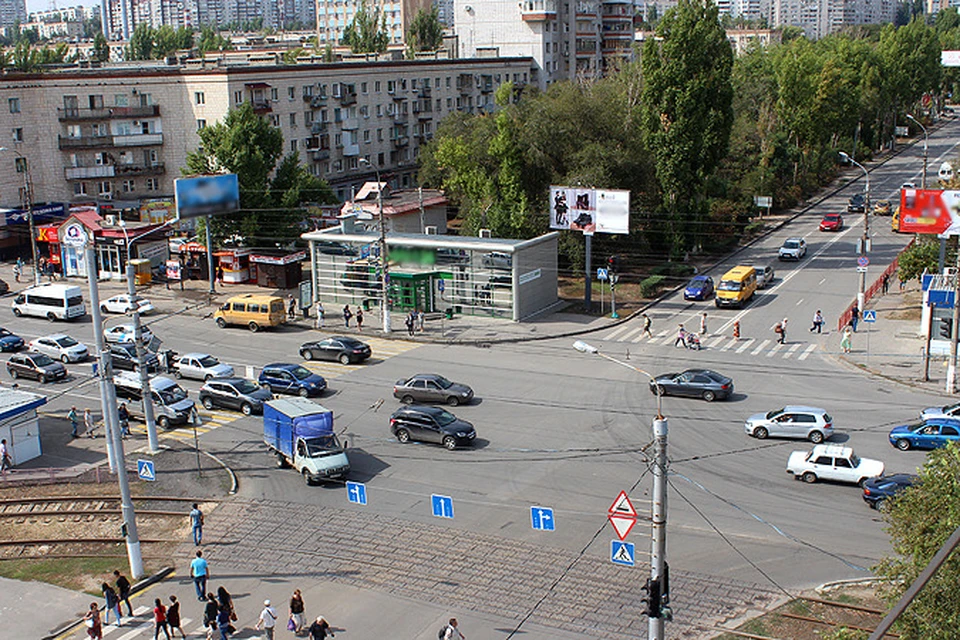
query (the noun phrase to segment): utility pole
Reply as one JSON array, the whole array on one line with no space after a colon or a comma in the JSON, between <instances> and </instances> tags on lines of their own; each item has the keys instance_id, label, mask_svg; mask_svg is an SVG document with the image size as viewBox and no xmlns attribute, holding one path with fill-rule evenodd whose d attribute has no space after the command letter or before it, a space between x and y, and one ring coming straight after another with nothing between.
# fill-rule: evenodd
<instances>
[{"instance_id":1,"label":"utility pole","mask_svg":"<svg viewBox=\"0 0 960 640\"><path fill-rule=\"evenodd\" d=\"M667 486L667 477L668 459L667 455L668 421L661 413L653 422L654 448L651 552L650 597L648 639L653 640L664 640L664 620L672 616L668 607L669 601L669 587L666 563Z\"/></svg>"},{"instance_id":2,"label":"utility pole","mask_svg":"<svg viewBox=\"0 0 960 640\"><path fill-rule=\"evenodd\" d=\"M869 247L870 181L870 177L869 173L863 165L852 159L850 155L841 151L839 154L841 158L851 163L861 169L864 173L866 179L865 192L865 203L863 215L863 232L859 244L859 256L866 259ZM864 310L865 300L866 280L867 276L866 269L859 269L859 286L857 298L858 309L862 312Z\"/></svg>"},{"instance_id":3,"label":"utility pole","mask_svg":"<svg viewBox=\"0 0 960 640\"><path fill-rule=\"evenodd\" d=\"M215 272L213 266L212 239L212 234L211 223L212 217L208 214L205 218L206 223L205 228L207 260L209 281L209 294L212 295L216 294L215 283Z\"/></svg>"},{"instance_id":4,"label":"utility pole","mask_svg":"<svg viewBox=\"0 0 960 640\"><path fill-rule=\"evenodd\" d=\"M950 358L946 378L946 391L951 394L956 392L956 373L958 361L958 328L957 323L960 322L960 271L952 277L954 277L953 321L950 349ZM956 266L960 270L960 252L958 250Z\"/></svg>"},{"instance_id":5,"label":"utility pole","mask_svg":"<svg viewBox=\"0 0 960 640\"><path fill-rule=\"evenodd\" d=\"M31 263L34 275L34 285L40 285L40 273L38 267L38 253L34 215L33 198L33 186L29 161L18 149L10 149L16 154L22 168L24 177L21 196L22 207L27 213L32 255ZM0 151L6 151L8 147L0 147Z\"/></svg>"},{"instance_id":6,"label":"utility pole","mask_svg":"<svg viewBox=\"0 0 960 640\"><path fill-rule=\"evenodd\" d=\"M132 305L134 305L133 314L134 337L138 366L143 409L148 436L149 453L157 453L159 449L158 439L149 380L149 375L146 357L146 349L143 343L142 325L139 310L139 297L136 293L134 267L130 262L129 242L128 242L126 272L128 294Z\"/></svg>"},{"instance_id":7,"label":"utility pole","mask_svg":"<svg viewBox=\"0 0 960 640\"><path fill-rule=\"evenodd\" d=\"M386 237L386 228L383 208L382 195L383 184L381 180L379 167L367 159L361 157L358 162L369 165L375 170L377 182L377 203L378 207L380 260L381 264L381 300L382 330L384 334L389 334L391 330L391 322L389 306L389 273Z\"/></svg>"}]
</instances>

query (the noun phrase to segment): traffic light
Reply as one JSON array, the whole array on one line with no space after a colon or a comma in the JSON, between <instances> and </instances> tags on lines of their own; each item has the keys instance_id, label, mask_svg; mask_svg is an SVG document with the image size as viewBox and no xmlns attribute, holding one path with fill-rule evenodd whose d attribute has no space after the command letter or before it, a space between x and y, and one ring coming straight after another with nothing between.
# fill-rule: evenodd
<instances>
[{"instance_id":1,"label":"traffic light","mask_svg":"<svg viewBox=\"0 0 960 640\"><path fill-rule=\"evenodd\" d=\"M662 598L661 597L661 585L659 579L655 580L648 578L642 589L646 595L641 600L646 606L645 615L651 618L657 618L661 617Z\"/></svg>"},{"instance_id":2,"label":"traffic light","mask_svg":"<svg viewBox=\"0 0 960 640\"><path fill-rule=\"evenodd\" d=\"M619 264L620 260L618 255L612 255L607 259L608 268L611 273L616 273L619 269Z\"/></svg>"},{"instance_id":3,"label":"traffic light","mask_svg":"<svg viewBox=\"0 0 960 640\"><path fill-rule=\"evenodd\" d=\"M952 339L953 335L953 322L952 318L941 318L939 331L941 336L947 339Z\"/></svg>"}]
</instances>

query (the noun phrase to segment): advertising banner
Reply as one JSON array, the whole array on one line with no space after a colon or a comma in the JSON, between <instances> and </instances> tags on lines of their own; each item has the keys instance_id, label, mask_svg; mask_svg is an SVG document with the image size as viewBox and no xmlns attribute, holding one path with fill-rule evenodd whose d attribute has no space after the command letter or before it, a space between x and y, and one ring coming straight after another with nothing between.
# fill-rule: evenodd
<instances>
[{"instance_id":1,"label":"advertising banner","mask_svg":"<svg viewBox=\"0 0 960 640\"><path fill-rule=\"evenodd\" d=\"M629 191L552 186L550 192L550 228L574 230L590 234L595 232L606 233L629 233Z\"/></svg>"},{"instance_id":2,"label":"advertising banner","mask_svg":"<svg viewBox=\"0 0 960 640\"><path fill-rule=\"evenodd\" d=\"M220 174L178 179L175 180L175 200L177 211L177 217L181 219L226 213L237 210L239 206L239 190L237 174Z\"/></svg>"},{"instance_id":3,"label":"advertising banner","mask_svg":"<svg viewBox=\"0 0 960 640\"><path fill-rule=\"evenodd\" d=\"M953 190L913 189L901 189L899 231L906 233L960 235L960 191Z\"/></svg>"}]
</instances>

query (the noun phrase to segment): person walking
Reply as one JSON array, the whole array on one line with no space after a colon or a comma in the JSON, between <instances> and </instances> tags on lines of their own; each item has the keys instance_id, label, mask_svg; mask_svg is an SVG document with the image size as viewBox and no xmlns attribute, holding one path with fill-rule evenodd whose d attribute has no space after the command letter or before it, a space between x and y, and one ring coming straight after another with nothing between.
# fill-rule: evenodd
<instances>
[{"instance_id":1,"label":"person walking","mask_svg":"<svg viewBox=\"0 0 960 640\"><path fill-rule=\"evenodd\" d=\"M213 593L208 593L204 611L203 625L208 629L208 638L217 630L218 625L217 621L219 610L219 606L216 597Z\"/></svg>"},{"instance_id":2,"label":"person walking","mask_svg":"<svg viewBox=\"0 0 960 640\"><path fill-rule=\"evenodd\" d=\"M181 626L180 603L174 594L169 597L171 603L167 610L167 622L172 636L175 637L174 631L179 630L182 638L185 638L185 634Z\"/></svg>"},{"instance_id":3,"label":"person walking","mask_svg":"<svg viewBox=\"0 0 960 640\"><path fill-rule=\"evenodd\" d=\"M457 618L450 618L445 632L443 636L444 640L465 640L466 636L459 629Z\"/></svg>"},{"instance_id":4,"label":"person walking","mask_svg":"<svg viewBox=\"0 0 960 640\"><path fill-rule=\"evenodd\" d=\"M885 295L888 293L889 287L889 274L885 273L882 279L882 294Z\"/></svg>"},{"instance_id":5,"label":"person walking","mask_svg":"<svg viewBox=\"0 0 960 640\"><path fill-rule=\"evenodd\" d=\"M288 319L292 321L296 319L296 301L293 295L290 295L289 298L288 309L287 313Z\"/></svg>"},{"instance_id":6,"label":"person walking","mask_svg":"<svg viewBox=\"0 0 960 640\"><path fill-rule=\"evenodd\" d=\"M237 617L231 595L223 586L217 587L217 598L221 609L225 608L228 610L231 621L236 621Z\"/></svg>"},{"instance_id":7,"label":"person walking","mask_svg":"<svg viewBox=\"0 0 960 640\"><path fill-rule=\"evenodd\" d=\"M860 317L860 310L856 302L851 309L851 317L849 323L854 333L857 332L857 327Z\"/></svg>"},{"instance_id":8,"label":"person walking","mask_svg":"<svg viewBox=\"0 0 960 640\"><path fill-rule=\"evenodd\" d=\"M121 612L119 599L115 590L106 582L101 584L101 590L104 596L105 600L104 617L103 624L108 625L111 612L115 613L116 622L116 626L121 626Z\"/></svg>"},{"instance_id":9,"label":"person walking","mask_svg":"<svg viewBox=\"0 0 960 640\"><path fill-rule=\"evenodd\" d=\"M425 315L422 309L418 309L416 312L416 327L418 332L423 332L425 323Z\"/></svg>"},{"instance_id":10,"label":"person walking","mask_svg":"<svg viewBox=\"0 0 960 640\"><path fill-rule=\"evenodd\" d=\"M266 640L274 640L277 615L276 611L271 605L271 601L268 599L264 601L264 607L255 626L257 630L263 629L264 633L262 637Z\"/></svg>"},{"instance_id":11,"label":"person walking","mask_svg":"<svg viewBox=\"0 0 960 640\"><path fill-rule=\"evenodd\" d=\"M311 625L308 630L310 640L323 640L327 637L328 633L330 637L335 637L335 635L330 629L329 624L322 615L317 617L315 621Z\"/></svg>"},{"instance_id":12,"label":"person walking","mask_svg":"<svg viewBox=\"0 0 960 640\"><path fill-rule=\"evenodd\" d=\"M707 313L703 311L700 321L700 332L701 337L706 337L708 332L707 325Z\"/></svg>"},{"instance_id":13,"label":"person walking","mask_svg":"<svg viewBox=\"0 0 960 640\"><path fill-rule=\"evenodd\" d=\"M294 624L294 633L299 635L303 631L304 623L304 604L300 589L295 589L291 598L289 607L290 617Z\"/></svg>"},{"instance_id":14,"label":"person walking","mask_svg":"<svg viewBox=\"0 0 960 640\"><path fill-rule=\"evenodd\" d=\"M414 314L412 310L407 316L405 320L405 325L407 329L409 337L413 337L415 332L415 323Z\"/></svg>"},{"instance_id":15,"label":"person walking","mask_svg":"<svg viewBox=\"0 0 960 640\"><path fill-rule=\"evenodd\" d=\"M356 316L356 320L357 326L358 331L362 331L363 320L364 318L363 312L361 307L357 306Z\"/></svg>"},{"instance_id":16,"label":"person walking","mask_svg":"<svg viewBox=\"0 0 960 640\"><path fill-rule=\"evenodd\" d=\"M196 592L198 597L198 601L202 601L205 599L206 585L209 575L208 565L206 560L202 556L202 551L196 550L196 556L191 562L190 566L191 576L194 582Z\"/></svg>"},{"instance_id":17,"label":"person walking","mask_svg":"<svg viewBox=\"0 0 960 640\"><path fill-rule=\"evenodd\" d=\"M221 606L218 610L216 622L220 635L221 640L228 640L234 629L231 623L231 613L229 609Z\"/></svg>"},{"instance_id":18,"label":"person walking","mask_svg":"<svg viewBox=\"0 0 960 640\"><path fill-rule=\"evenodd\" d=\"M852 347L852 330L849 325L844 328L840 345L843 353L851 353Z\"/></svg>"},{"instance_id":19,"label":"person walking","mask_svg":"<svg viewBox=\"0 0 960 640\"><path fill-rule=\"evenodd\" d=\"M89 408L85 408L83 417L84 423L85 432L89 438L94 438L95 436L94 430L95 426L91 410Z\"/></svg>"},{"instance_id":20,"label":"person walking","mask_svg":"<svg viewBox=\"0 0 960 640\"><path fill-rule=\"evenodd\" d=\"M13 461L8 448L6 439L2 439L0 442L0 472L13 467Z\"/></svg>"},{"instance_id":21,"label":"person walking","mask_svg":"<svg viewBox=\"0 0 960 640\"><path fill-rule=\"evenodd\" d=\"M88 637L95 640L102 640L103 636L102 629L102 625L98 603L92 602L88 610L83 618L87 631Z\"/></svg>"},{"instance_id":22,"label":"person walking","mask_svg":"<svg viewBox=\"0 0 960 640\"><path fill-rule=\"evenodd\" d=\"M343 317L345 322L345 326L349 329L349 323L352 316L352 313L350 309L349 305L345 305L343 309Z\"/></svg>"},{"instance_id":23,"label":"person walking","mask_svg":"<svg viewBox=\"0 0 960 640\"><path fill-rule=\"evenodd\" d=\"M318 300L316 307L317 321L317 326L322 329L325 325L324 309L322 303Z\"/></svg>"},{"instance_id":24,"label":"person walking","mask_svg":"<svg viewBox=\"0 0 960 640\"><path fill-rule=\"evenodd\" d=\"M74 438L78 437L78 416L77 411L75 406L72 406L70 410L67 415L67 419L70 421L71 427L71 437Z\"/></svg>"},{"instance_id":25,"label":"person walking","mask_svg":"<svg viewBox=\"0 0 960 640\"><path fill-rule=\"evenodd\" d=\"M774 326L774 331L777 336L776 344L785 344L785 329L780 321Z\"/></svg>"},{"instance_id":26,"label":"person walking","mask_svg":"<svg viewBox=\"0 0 960 640\"><path fill-rule=\"evenodd\" d=\"M131 584L127 578L118 570L114 570L113 574L115 578L115 583L117 588L118 602L119 604L126 603L128 610L128 614L131 618L134 615L129 597L131 590Z\"/></svg>"},{"instance_id":27,"label":"person walking","mask_svg":"<svg viewBox=\"0 0 960 640\"><path fill-rule=\"evenodd\" d=\"M198 503L192 503L192 509L189 514L191 523L193 539L195 546L199 546L202 542L202 530L204 522L204 514L199 508Z\"/></svg>"},{"instance_id":28,"label":"person walking","mask_svg":"<svg viewBox=\"0 0 960 640\"><path fill-rule=\"evenodd\" d=\"M223 284L224 272L222 265L218 265L215 274L216 279L217 283L221 285Z\"/></svg>"},{"instance_id":29,"label":"person walking","mask_svg":"<svg viewBox=\"0 0 960 640\"><path fill-rule=\"evenodd\" d=\"M812 325L809 331L811 332L816 331L819 335L822 331L822 328L824 321L821 311L818 309L813 316Z\"/></svg>"},{"instance_id":30,"label":"person walking","mask_svg":"<svg viewBox=\"0 0 960 640\"><path fill-rule=\"evenodd\" d=\"M677 336L675 340L674 347L680 346L687 347L686 339L686 332L684 328L683 324L679 324L678 327Z\"/></svg>"},{"instance_id":31,"label":"person walking","mask_svg":"<svg viewBox=\"0 0 960 640\"><path fill-rule=\"evenodd\" d=\"M22 272L22 262L18 257L18 262L13 266L13 271L15 282L19 283Z\"/></svg>"},{"instance_id":32,"label":"person walking","mask_svg":"<svg viewBox=\"0 0 960 640\"><path fill-rule=\"evenodd\" d=\"M167 611L160 598L155 598L155 606L153 610L155 625L155 629L154 640L158 640L160 631L162 628L167 639L170 640L170 634L167 619Z\"/></svg>"},{"instance_id":33,"label":"person walking","mask_svg":"<svg viewBox=\"0 0 960 640\"><path fill-rule=\"evenodd\" d=\"M125 403L121 403L118 409L118 417L120 424L122 437L129 437L131 434L129 427L129 412Z\"/></svg>"},{"instance_id":34,"label":"person walking","mask_svg":"<svg viewBox=\"0 0 960 640\"><path fill-rule=\"evenodd\" d=\"M641 337L647 336L645 337L653 338L651 330L652 322L648 315L644 312L642 313L643 323L643 327Z\"/></svg>"}]
</instances>

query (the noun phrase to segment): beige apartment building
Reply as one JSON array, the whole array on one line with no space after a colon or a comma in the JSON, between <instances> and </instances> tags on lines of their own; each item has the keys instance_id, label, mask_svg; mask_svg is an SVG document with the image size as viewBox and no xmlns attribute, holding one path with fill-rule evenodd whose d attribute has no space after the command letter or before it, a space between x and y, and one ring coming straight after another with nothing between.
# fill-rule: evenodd
<instances>
[{"instance_id":1,"label":"beige apartment building","mask_svg":"<svg viewBox=\"0 0 960 640\"><path fill-rule=\"evenodd\" d=\"M229 109L246 102L284 132L284 152L297 151L305 168L329 182L340 199L345 200L365 182L375 180L375 170L358 160L365 157L395 189L414 186L419 150L433 136L440 121L452 112L492 112L496 87L511 80L518 86L539 82L533 59L526 57L489 59L393 61L324 64L268 65L191 62L178 66L142 63L26 74L6 73L0 78L0 189L0 207L20 208L27 177L32 184L33 202L96 203L123 209L171 199L187 155L199 146L198 130L222 120Z\"/></svg>"}]
</instances>

